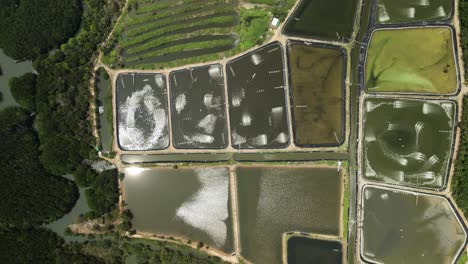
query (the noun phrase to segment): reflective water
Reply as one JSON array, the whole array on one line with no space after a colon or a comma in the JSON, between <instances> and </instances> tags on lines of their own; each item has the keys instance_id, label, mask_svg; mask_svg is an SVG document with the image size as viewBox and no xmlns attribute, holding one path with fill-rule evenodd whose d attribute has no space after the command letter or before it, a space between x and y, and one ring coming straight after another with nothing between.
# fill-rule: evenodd
<instances>
[{"instance_id":1,"label":"reflective water","mask_svg":"<svg viewBox=\"0 0 468 264\"><path fill-rule=\"evenodd\" d=\"M345 55L345 51L335 46L327 45L308 45L302 42L288 42L288 53L290 76L291 104L291 110L293 114L293 127L295 144L299 146L321 146L340 145L344 139L344 117L345 111L344 88L345 90L344 77L346 73Z\"/></svg>"},{"instance_id":2,"label":"reflective water","mask_svg":"<svg viewBox=\"0 0 468 264\"><path fill-rule=\"evenodd\" d=\"M429 100L414 100L369 98L365 101L363 154L364 158L364 175L368 180L381 181L389 183L432 188L440 188L445 185L454 129L456 120L454 115L456 107L453 101Z\"/></svg>"},{"instance_id":3,"label":"reflective water","mask_svg":"<svg viewBox=\"0 0 468 264\"><path fill-rule=\"evenodd\" d=\"M282 233L290 231L311 232L332 235L338 235L340 230L340 218L342 178L336 168L320 168L267 166L269 167L240 167L236 169L237 179L240 232L242 256L255 263L281 263L282 241Z\"/></svg>"},{"instance_id":4,"label":"reflective water","mask_svg":"<svg viewBox=\"0 0 468 264\"><path fill-rule=\"evenodd\" d=\"M6 55L0 49L0 109L10 106L14 106L19 105L15 101L11 94L10 89L8 84L11 77L18 77L26 73L34 71L31 61L22 61L17 63L11 58Z\"/></svg>"},{"instance_id":5,"label":"reflective water","mask_svg":"<svg viewBox=\"0 0 468 264\"><path fill-rule=\"evenodd\" d=\"M224 80L224 75L222 65L216 64L171 72L169 77L171 98L171 117L172 121L171 126L173 138L173 145L177 148L200 148L221 149L227 147L228 141L226 115Z\"/></svg>"},{"instance_id":6,"label":"reflective water","mask_svg":"<svg viewBox=\"0 0 468 264\"><path fill-rule=\"evenodd\" d=\"M161 74L139 73L126 73L118 75L116 86L116 96L118 140L119 146L124 150L149 150L164 149L169 146L168 115L168 110L166 80L165 76Z\"/></svg>"},{"instance_id":7,"label":"reflective water","mask_svg":"<svg viewBox=\"0 0 468 264\"><path fill-rule=\"evenodd\" d=\"M231 134L232 144L234 148L244 149L249 148L283 148L289 145L288 117L287 116L285 94L285 83L283 59L283 52L279 43L272 43L231 61L226 65L229 103Z\"/></svg>"},{"instance_id":8,"label":"reflective water","mask_svg":"<svg viewBox=\"0 0 468 264\"><path fill-rule=\"evenodd\" d=\"M134 215L132 222L137 231L155 233L170 236L175 236L202 242L210 246L229 252L233 252L231 211L229 193L229 173L227 168L181 168L177 169L165 167L144 168L138 167L128 167L124 170L125 176L123 185L127 207Z\"/></svg>"},{"instance_id":9,"label":"reflective water","mask_svg":"<svg viewBox=\"0 0 468 264\"><path fill-rule=\"evenodd\" d=\"M366 259L376 263L420 263L431 264L452 263L454 259L465 242L466 234L453 212L449 204L445 198L401 191L382 189L375 187L366 187L363 191L364 214L362 224L362 254Z\"/></svg>"}]
</instances>

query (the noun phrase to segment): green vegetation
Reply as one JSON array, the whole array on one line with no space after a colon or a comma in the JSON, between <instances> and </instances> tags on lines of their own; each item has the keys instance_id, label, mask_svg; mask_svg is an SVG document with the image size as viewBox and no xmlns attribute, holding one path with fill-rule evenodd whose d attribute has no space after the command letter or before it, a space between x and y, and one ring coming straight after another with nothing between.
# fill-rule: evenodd
<instances>
[{"instance_id":1,"label":"green vegetation","mask_svg":"<svg viewBox=\"0 0 468 264\"><path fill-rule=\"evenodd\" d=\"M460 257L457 262L457 264L464 264L468 263L468 256L466 251L464 251L462 255Z\"/></svg>"},{"instance_id":2,"label":"green vegetation","mask_svg":"<svg viewBox=\"0 0 468 264\"><path fill-rule=\"evenodd\" d=\"M465 77L465 81L467 79L468 69L468 1L460 1L458 2L459 6L459 10L460 30L460 38L462 51L462 56L464 64Z\"/></svg>"},{"instance_id":3,"label":"green vegetation","mask_svg":"<svg viewBox=\"0 0 468 264\"><path fill-rule=\"evenodd\" d=\"M366 88L369 92L398 92L444 94L450 94L455 92L458 86L457 77L457 71L454 56L454 50L451 30L447 27L434 27L430 28L419 28L382 30L378 30L374 32L369 45L365 68Z\"/></svg>"},{"instance_id":4,"label":"green vegetation","mask_svg":"<svg viewBox=\"0 0 468 264\"><path fill-rule=\"evenodd\" d=\"M37 76L32 73L27 73L20 77L14 77L9 80L9 84L11 91L12 95L17 103L23 107L31 111L35 111L36 80Z\"/></svg>"},{"instance_id":5,"label":"green vegetation","mask_svg":"<svg viewBox=\"0 0 468 264\"><path fill-rule=\"evenodd\" d=\"M110 212L114 208L118 201L119 194L118 185L118 170L106 170L108 171L101 172L94 180L91 185L91 188L87 189L85 193L89 207L98 215L101 215Z\"/></svg>"},{"instance_id":6,"label":"green vegetation","mask_svg":"<svg viewBox=\"0 0 468 264\"><path fill-rule=\"evenodd\" d=\"M97 174L90 166L85 164L80 164L73 173L74 179L75 179L75 183L80 187L89 187L94 181L97 175Z\"/></svg>"},{"instance_id":7,"label":"green vegetation","mask_svg":"<svg viewBox=\"0 0 468 264\"><path fill-rule=\"evenodd\" d=\"M466 94L463 99L463 113L461 121L458 125L460 129L460 140L459 144L457 157L454 165L455 167L454 173L452 179L452 183L451 187L452 195L458 206L462 210L465 215L468 215L468 97Z\"/></svg>"},{"instance_id":8,"label":"green vegetation","mask_svg":"<svg viewBox=\"0 0 468 264\"><path fill-rule=\"evenodd\" d=\"M31 59L35 58L38 54L46 52L52 48L56 48L57 46L65 41L75 33L79 27L81 14L81 1L75 0L24 0L20 1L14 0L1 0L0 5L0 42L0 46L8 56L18 59L22 59L26 58Z\"/></svg>"},{"instance_id":9,"label":"green vegetation","mask_svg":"<svg viewBox=\"0 0 468 264\"><path fill-rule=\"evenodd\" d=\"M216 60L242 52L264 42L268 36L268 30L271 18L275 16L282 20L286 17L288 11L294 4L295 0L271 0L249 1L255 4L262 4L250 9L236 6L236 1L230 0L209 0L205 1L189 0L162 2L152 2L145 0L131 0L116 28L112 37L103 50L103 62L114 68L122 68L149 69L175 67L186 64ZM190 51L197 51L191 55ZM167 55L171 55L168 61Z\"/></svg>"},{"instance_id":10,"label":"green vegetation","mask_svg":"<svg viewBox=\"0 0 468 264\"><path fill-rule=\"evenodd\" d=\"M61 217L72 208L78 196L78 192L73 182L50 174L41 165L38 159L39 151L39 143L36 135L32 127L32 118L29 112L20 108L11 107L0 111L0 137L3 141L0 145L0 165L2 169L0 173L0 197L2 201L0 205L0 223L14 224L20 226L27 224L38 224L55 220Z\"/></svg>"}]
</instances>

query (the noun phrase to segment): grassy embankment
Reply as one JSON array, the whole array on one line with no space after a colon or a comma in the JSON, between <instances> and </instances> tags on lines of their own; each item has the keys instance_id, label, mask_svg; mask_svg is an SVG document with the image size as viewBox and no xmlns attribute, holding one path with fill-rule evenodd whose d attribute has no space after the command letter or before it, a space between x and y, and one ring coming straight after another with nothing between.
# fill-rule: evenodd
<instances>
[{"instance_id":1,"label":"grassy embankment","mask_svg":"<svg viewBox=\"0 0 468 264\"><path fill-rule=\"evenodd\" d=\"M446 27L435 27L433 28L415 29L381 30L375 31L369 45L365 71L365 82L366 89L370 92L393 92L416 93L447 94L455 93L457 86L457 72L454 59L452 34L450 29Z\"/></svg>"},{"instance_id":2,"label":"grassy embankment","mask_svg":"<svg viewBox=\"0 0 468 264\"><path fill-rule=\"evenodd\" d=\"M235 5L233 1L215 0L202 1L198 0L184 0L176 2L162 2L154 3L148 0L131 0L116 28L112 38L103 50L103 62L115 68L156 69L214 60L237 54L263 42L268 35L268 28L273 15L280 17L285 17L289 8L294 4L294 0L273 0L263 1L253 0L249 2L262 5L254 9L246 9Z\"/></svg>"}]
</instances>

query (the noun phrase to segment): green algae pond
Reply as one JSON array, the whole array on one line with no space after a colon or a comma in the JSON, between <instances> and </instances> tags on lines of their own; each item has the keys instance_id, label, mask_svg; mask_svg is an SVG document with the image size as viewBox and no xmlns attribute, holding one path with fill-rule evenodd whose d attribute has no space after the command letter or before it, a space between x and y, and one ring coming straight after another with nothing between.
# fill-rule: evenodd
<instances>
[{"instance_id":1,"label":"green algae pond","mask_svg":"<svg viewBox=\"0 0 468 264\"><path fill-rule=\"evenodd\" d=\"M434 21L446 20L450 19L453 13L453 0L418 0L414 1L402 0L377 0L377 22L381 24L389 24L410 23Z\"/></svg>"},{"instance_id":2,"label":"green algae pond","mask_svg":"<svg viewBox=\"0 0 468 264\"><path fill-rule=\"evenodd\" d=\"M177 148L197 148L222 149L227 147L228 141L226 116L225 93L223 67L219 64L186 69L171 72L169 78L170 84L171 106L171 125L173 140L173 145Z\"/></svg>"},{"instance_id":3,"label":"green algae pond","mask_svg":"<svg viewBox=\"0 0 468 264\"><path fill-rule=\"evenodd\" d=\"M288 42L288 60L290 73L291 107L293 118L293 128L295 145L303 147L318 146L334 146L341 145L344 139L344 128L345 102L344 97L345 85L344 80L346 72L346 68L345 51L339 47L321 44L311 45L301 42Z\"/></svg>"},{"instance_id":4,"label":"green algae pond","mask_svg":"<svg viewBox=\"0 0 468 264\"><path fill-rule=\"evenodd\" d=\"M268 167L254 166L245 167L241 166L236 168L239 216L241 255L249 261L256 263L282 263L282 237L284 232L295 231L339 236L340 232L340 225L342 194L342 177L337 168L297 167L267 166Z\"/></svg>"},{"instance_id":5,"label":"green algae pond","mask_svg":"<svg viewBox=\"0 0 468 264\"><path fill-rule=\"evenodd\" d=\"M342 251L342 244L338 241L317 239L308 237L300 236L292 236L287 239L287 264L308 264L312 263L335 264L342 264L342 258L343 260Z\"/></svg>"},{"instance_id":6,"label":"green algae pond","mask_svg":"<svg viewBox=\"0 0 468 264\"><path fill-rule=\"evenodd\" d=\"M116 83L117 133L119 147L124 150L153 150L164 149L169 146L168 109L166 81L165 76L161 74L145 73L125 73L118 75Z\"/></svg>"},{"instance_id":7,"label":"green algae pond","mask_svg":"<svg viewBox=\"0 0 468 264\"><path fill-rule=\"evenodd\" d=\"M239 149L254 149L277 148L284 148L288 146L290 142L286 104L285 79L282 47L280 43L276 42L271 44L264 46L245 55L228 62L226 66L229 103L229 112L231 132L232 147Z\"/></svg>"},{"instance_id":8,"label":"green algae pond","mask_svg":"<svg viewBox=\"0 0 468 264\"><path fill-rule=\"evenodd\" d=\"M364 104L365 109L364 120L363 143L364 177L370 180L403 185L440 189L445 186L456 120L456 106L454 102L442 100L423 100L368 98Z\"/></svg>"},{"instance_id":9,"label":"green algae pond","mask_svg":"<svg viewBox=\"0 0 468 264\"><path fill-rule=\"evenodd\" d=\"M353 34L355 18L359 0L301 0L301 1L286 22L283 32L287 35L306 38L313 38L333 41L348 42L350 41Z\"/></svg>"},{"instance_id":10,"label":"green algae pond","mask_svg":"<svg viewBox=\"0 0 468 264\"><path fill-rule=\"evenodd\" d=\"M455 60L455 49L453 39L453 32L451 28L446 26L438 26L436 27L415 28L379 29L373 31L367 51L365 66L365 87L367 91L372 93L385 92L410 93L441 94L455 94L459 87L458 65Z\"/></svg>"},{"instance_id":11,"label":"green algae pond","mask_svg":"<svg viewBox=\"0 0 468 264\"><path fill-rule=\"evenodd\" d=\"M365 186L362 193L363 210L361 236L361 256L367 261L373 263L421 263L430 264L453 263L463 248L466 238L466 233L447 199L443 197L405 191L400 191L371 186Z\"/></svg>"},{"instance_id":12,"label":"green algae pond","mask_svg":"<svg viewBox=\"0 0 468 264\"><path fill-rule=\"evenodd\" d=\"M196 241L201 241L205 244L228 253L234 251L229 187L229 172L227 168L220 167L200 168L187 168L155 167L151 168L137 167L128 167L123 170L125 174L123 185L126 208L130 209L134 216L132 223L134 228L139 232L145 232L168 236L180 237Z\"/></svg>"}]
</instances>

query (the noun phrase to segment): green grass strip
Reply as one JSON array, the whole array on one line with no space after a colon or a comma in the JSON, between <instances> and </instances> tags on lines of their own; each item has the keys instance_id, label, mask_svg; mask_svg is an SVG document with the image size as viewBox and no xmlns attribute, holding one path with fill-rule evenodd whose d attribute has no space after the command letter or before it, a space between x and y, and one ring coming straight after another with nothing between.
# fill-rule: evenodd
<instances>
[{"instance_id":1,"label":"green grass strip","mask_svg":"<svg viewBox=\"0 0 468 264\"><path fill-rule=\"evenodd\" d=\"M217 24L234 23L234 15L227 15L229 16L216 17L200 21L195 22L190 24L179 24L167 27L147 33L147 34L142 35L132 38L126 38L120 41L120 47L126 48L149 40L157 37L163 34L169 33L178 30L194 27L203 26L207 26L213 24Z\"/></svg>"},{"instance_id":2,"label":"green grass strip","mask_svg":"<svg viewBox=\"0 0 468 264\"><path fill-rule=\"evenodd\" d=\"M141 52L167 44L175 41L192 38L196 36L209 35L214 35L227 34L231 32L231 28L212 28L210 29L203 29L192 32L188 34L185 33L181 34L171 35L155 39L138 46L133 47L126 50L126 54L130 55Z\"/></svg>"},{"instance_id":3,"label":"green grass strip","mask_svg":"<svg viewBox=\"0 0 468 264\"><path fill-rule=\"evenodd\" d=\"M185 51L190 51L221 46L225 46L232 45L234 40L230 38L228 39L224 39L208 41L195 42L177 45L151 52L146 53L142 55L136 57L131 57L125 62L129 63L133 63L139 60L155 57L163 55Z\"/></svg>"},{"instance_id":4,"label":"green grass strip","mask_svg":"<svg viewBox=\"0 0 468 264\"><path fill-rule=\"evenodd\" d=\"M221 16L225 15L228 11L233 11L232 7L228 6L218 6L217 8L209 9L206 11L194 14L190 16L174 16L167 19L156 21L152 23L148 23L138 27L126 31L126 37L132 37L143 34L150 31L172 24L180 23L200 18L203 18L207 16L218 14Z\"/></svg>"},{"instance_id":5,"label":"green grass strip","mask_svg":"<svg viewBox=\"0 0 468 264\"><path fill-rule=\"evenodd\" d=\"M133 65L131 68L136 69L143 69L141 70L152 69L169 68L196 63L200 63L218 60L223 58L226 54L217 52L218 53L211 53L203 55L174 60L168 62L156 63L150 63Z\"/></svg>"},{"instance_id":6,"label":"green grass strip","mask_svg":"<svg viewBox=\"0 0 468 264\"><path fill-rule=\"evenodd\" d=\"M163 11L168 8L186 4L188 4L199 0L179 0L177 1L172 1L160 3L156 3L142 6L139 6L136 11L137 15L140 14L153 11Z\"/></svg>"},{"instance_id":7,"label":"green grass strip","mask_svg":"<svg viewBox=\"0 0 468 264\"><path fill-rule=\"evenodd\" d=\"M189 12L196 11L202 9L211 7L224 2L223 0L216 0L212 1L205 2L189 5L181 5L180 8L170 11L160 13L156 14L150 14L135 16L128 16L126 24L128 26L132 26L145 23L154 21L156 20L174 16L177 15L181 15Z\"/></svg>"}]
</instances>

